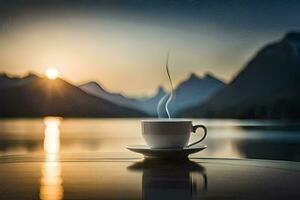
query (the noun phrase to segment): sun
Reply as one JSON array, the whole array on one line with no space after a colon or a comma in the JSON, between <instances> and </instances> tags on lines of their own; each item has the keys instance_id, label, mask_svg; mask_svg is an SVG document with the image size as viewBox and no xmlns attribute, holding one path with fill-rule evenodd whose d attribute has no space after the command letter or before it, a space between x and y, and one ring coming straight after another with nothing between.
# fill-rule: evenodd
<instances>
[{"instance_id":1,"label":"sun","mask_svg":"<svg viewBox=\"0 0 300 200\"><path fill-rule=\"evenodd\" d=\"M45 73L46 77L49 79L53 80L57 78L59 74L58 70L55 68L48 68Z\"/></svg>"}]
</instances>

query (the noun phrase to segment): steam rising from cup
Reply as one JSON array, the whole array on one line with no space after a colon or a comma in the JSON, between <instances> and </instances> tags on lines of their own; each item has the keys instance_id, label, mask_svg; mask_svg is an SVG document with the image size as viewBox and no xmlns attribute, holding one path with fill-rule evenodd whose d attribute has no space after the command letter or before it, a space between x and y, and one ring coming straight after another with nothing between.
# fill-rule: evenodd
<instances>
[{"instance_id":1,"label":"steam rising from cup","mask_svg":"<svg viewBox=\"0 0 300 200\"><path fill-rule=\"evenodd\" d=\"M162 97L158 103L157 107L157 111L158 117L162 117L160 115L160 108L163 104L164 103L166 98L168 97L168 98L165 104L165 110L169 119L171 118L169 110L169 105L171 102L173 98L174 94L174 89L172 81L170 74L169 67L169 51L167 55L166 65L165 67L169 81L171 87L171 91L170 94L167 94Z\"/></svg>"}]
</instances>

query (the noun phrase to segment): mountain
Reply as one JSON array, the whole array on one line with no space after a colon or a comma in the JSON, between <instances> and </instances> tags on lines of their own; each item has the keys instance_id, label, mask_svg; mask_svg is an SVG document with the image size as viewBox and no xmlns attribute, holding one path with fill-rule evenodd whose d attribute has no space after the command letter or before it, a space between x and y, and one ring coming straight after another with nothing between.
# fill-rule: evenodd
<instances>
[{"instance_id":1,"label":"mountain","mask_svg":"<svg viewBox=\"0 0 300 200\"><path fill-rule=\"evenodd\" d=\"M210 74L206 74L203 78L197 76L196 74L192 73L188 79L180 83L177 87L174 92L174 97L170 104L169 109L171 113L175 113L180 112L180 111L189 107L194 106L203 102L207 100L213 94L220 89L224 87L225 83Z\"/></svg>"},{"instance_id":2,"label":"mountain","mask_svg":"<svg viewBox=\"0 0 300 200\"><path fill-rule=\"evenodd\" d=\"M135 102L136 104L137 100L133 98L127 97L119 93L112 93L105 89L98 83L94 81L92 81L81 85L79 85L79 88L86 92L90 94L107 100L115 103L121 105L129 107L135 107Z\"/></svg>"},{"instance_id":3,"label":"mountain","mask_svg":"<svg viewBox=\"0 0 300 200\"><path fill-rule=\"evenodd\" d=\"M137 98L139 97L129 97L119 93L112 93L102 87L99 83L93 81L80 85L79 84L79 88L88 93L95 96L108 100L117 104L141 110L148 113L148 114L153 116L156 115L156 107L159 101L166 93L164 89L160 86L157 91L153 96L147 97Z\"/></svg>"},{"instance_id":4,"label":"mountain","mask_svg":"<svg viewBox=\"0 0 300 200\"><path fill-rule=\"evenodd\" d=\"M0 117L35 117L48 116L79 117L134 117L145 116L146 114L138 110L121 106L104 99L90 95L83 91L79 88L61 79L51 80L38 77L33 80L21 85L13 87L1 89L0 108Z\"/></svg>"},{"instance_id":5,"label":"mountain","mask_svg":"<svg viewBox=\"0 0 300 200\"><path fill-rule=\"evenodd\" d=\"M138 108L139 108L145 111L151 115L153 116L157 116L157 107L159 102L167 93L163 87L161 86L159 86L156 92L153 96L149 97L140 98L137 104L136 104Z\"/></svg>"},{"instance_id":6,"label":"mountain","mask_svg":"<svg viewBox=\"0 0 300 200\"><path fill-rule=\"evenodd\" d=\"M289 119L300 118L300 33L296 32L292 32L285 35L285 37L279 41L270 44L261 49L229 84L215 94L208 100L204 103L181 112L180 116L199 117L251 118L266 118Z\"/></svg>"},{"instance_id":7,"label":"mountain","mask_svg":"<svg viewBox=\"0 0 300 200\"><path fill-rule=\"evenodd\" d=\"M193 73L188 79L180 83L176 88L174 92L174 98L171 102L169 108L170 112L174 115L181 110L197 104L202 102L208 99L214 93L225 85L224 83L216 78L210 74L206 74L202 79ZM134 97L130 97L117 93L111 93L103 88L101 85L95 82L91 82L78 86L83 90L88 93L104 99L108 100L117 104L129 107L138 109L146 112L152 116L157 116L157 107L159 102L162 98L168 94L162 86L158 87L157 91L153 96L140 98ZM160 112L161 116L166 116L164 108L167 98L165 98L160 108Z\"/></svg>"},{"instance_id":8,"label":"mountain","mask_svg":"<svg viewBox=\"0 0 300 200\"><path fill-rule=\"evenodd\" d=\"M4 73L0 73L0 89L8 88L18 86L20 86L34 80L39 77L34 74L29 73L27 76L23 77L18 77L10 76Z\"/></svg>"}]
</instances>

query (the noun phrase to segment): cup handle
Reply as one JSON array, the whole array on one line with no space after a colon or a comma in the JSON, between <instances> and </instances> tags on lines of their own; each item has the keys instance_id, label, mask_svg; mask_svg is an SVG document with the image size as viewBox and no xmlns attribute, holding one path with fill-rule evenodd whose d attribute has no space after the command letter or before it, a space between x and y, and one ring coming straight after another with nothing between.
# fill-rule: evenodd
<instances>
[{"instance_id":1,"label":"cup handle","mask_svg":"<svg viewBox=\"0 0 300 200\"><path fill-rule=\"evenodd\" d=\"M192 132L196 133L196 131L198 128L202 128L204 130L204 134L202 138L197 141L192 143L187 146L188 147L190 147L194 145L199 143L205 139L207 134L207 128L203 125L194 125L196 126L192 126Z\"/></svg>"}]
</instances>

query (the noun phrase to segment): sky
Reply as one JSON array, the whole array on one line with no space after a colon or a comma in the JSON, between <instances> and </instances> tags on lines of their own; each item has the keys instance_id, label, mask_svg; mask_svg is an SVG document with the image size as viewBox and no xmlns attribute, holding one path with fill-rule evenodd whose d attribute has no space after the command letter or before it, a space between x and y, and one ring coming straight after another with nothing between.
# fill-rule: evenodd
<instances>
[{"instance_id":1,"label":"sky","mask_svg":"<svg viewBox=\"0 0 300 200\"><path fill-rule=\"evenodd\" d=\"M0 5L0 71L15 75L24 75L29 72L43 74L47 68L54 67L58 69L61 77L75 84L80 84L91 80L100 82L106 89L115 92L120 92L130 95L148 95L154 93L159 85L163 85L168 88L168 80L164 68L168 51L170 50L170 72L175 84L185 79L193 72L201 76L207 73L211 73L228 83L255 54L260 48L269 43L279 40L289 31L299 30L300 24L300 1L270 1L262 0L226 1L168 0L164 1L154 0L104 0L100 1L92 0L55 0L33 1L1 0Z\"/></svg>"}]
</instances>

